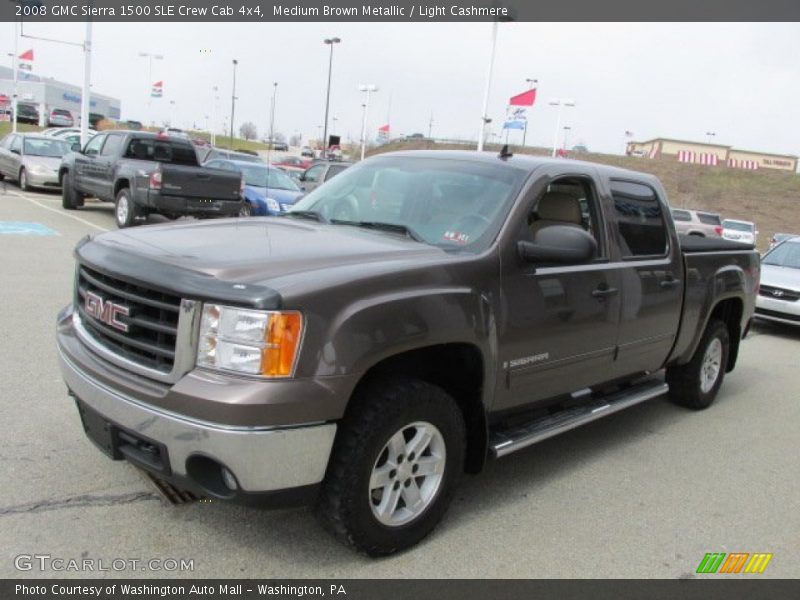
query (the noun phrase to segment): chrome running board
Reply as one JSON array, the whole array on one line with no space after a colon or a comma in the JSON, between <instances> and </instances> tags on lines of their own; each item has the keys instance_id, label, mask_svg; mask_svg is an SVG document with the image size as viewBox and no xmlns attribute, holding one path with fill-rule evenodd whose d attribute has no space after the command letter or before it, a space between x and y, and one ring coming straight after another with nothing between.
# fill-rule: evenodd
<instances>
[{"instance_id":1,"label":"chrome running board","mask_svg":"<svg viewBox=\"0 0 800 600\"><path fill-rule=\"evenodd\" d=\"M501 457L552 437L666 393L669 388L666 383L659 381L647 381L603 397L597 398L579 406L569 408L555 414L538 418L524 425L493 431L490 436L490 451L494 457Z\"/></svg>"}]
</instances>

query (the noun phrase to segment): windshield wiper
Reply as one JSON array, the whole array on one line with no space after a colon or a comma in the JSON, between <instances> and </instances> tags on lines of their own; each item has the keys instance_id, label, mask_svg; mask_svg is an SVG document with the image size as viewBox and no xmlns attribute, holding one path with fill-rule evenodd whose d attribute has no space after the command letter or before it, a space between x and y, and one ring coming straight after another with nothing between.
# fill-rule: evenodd
<instances>
[{"instance_id":1,"label":"windshield wiper","mask_svg":"<svg viewBox=\"0 0 800 600\"><path fill-rule=\"evenodd\" d=\"M425 243L425 239L408 226L400 224L382 222L368 221L354 221L335 219L331 219L330 223L350 225L365 228L386 231L405 235L415 241Z\"/></svg>"},{"instance_id":2,"label":"windshield wiper","mask_svg":"<svg viewBox=\"0 0 800 600\"><path fill-rule=\"evenodd\" d=\"M329 223L322 215L322 214L316 211L304 210L293 210L282 214L285 217L296 216L302 218L308 219L323 223Z\"/></svg>"}]
</instances>

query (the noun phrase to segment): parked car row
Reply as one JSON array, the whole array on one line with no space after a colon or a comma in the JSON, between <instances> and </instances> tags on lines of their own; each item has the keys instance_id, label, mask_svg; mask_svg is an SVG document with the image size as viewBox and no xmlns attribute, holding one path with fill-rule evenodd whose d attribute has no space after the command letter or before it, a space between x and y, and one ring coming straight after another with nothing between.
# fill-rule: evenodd
<instances>
[{"instance_id":1,"label":"parked car row","mask_svg":"<svg viewBox=\"0 0 800 600\"><path fill-rule=\"evenodd\" d=\"M734 219L722 219L719 214L705 211L672 208L671 211L676 228L679 234L703 237L719 237L751 245L756 245L758 232L753 222Z\"/></svg>"},{"instance_id":2,"label":"parked car row","mask_svg":"<svg viewBox=\"0 0 800 600\"><path fill-rule=\"evenodd\" d=\"M56 189L60 188L58 172L62 157L68 153L71 148L70 143L64 140L40 134L28 133L12 133L5 136L0 142L0 179L6 178L17 181L20 188L24 191L34 187Z\"/></svg>"}]
</instances>

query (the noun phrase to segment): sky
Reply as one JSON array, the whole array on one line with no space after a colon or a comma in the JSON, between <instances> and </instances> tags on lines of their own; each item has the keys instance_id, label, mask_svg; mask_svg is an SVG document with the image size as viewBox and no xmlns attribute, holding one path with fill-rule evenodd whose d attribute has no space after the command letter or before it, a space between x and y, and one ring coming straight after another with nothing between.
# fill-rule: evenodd
<instances>
[{"instance_id":1,"label":"sky","mask_svg":"<svg viewBox=\"0 0 800 600\"><path fill-rule=\"evenodd\" d=\"M437 138L477 139L489 60L492 24L486 23L233 23L94 23L92 90L122 99L122 118L162 122L170 118L170 100L174 100L175 125L183 127L211 125L220 133L231 108L232 59L238 59L235 124L253 121L261 137L268 133L273 83L278 82L274 129L288 136L301 132L305 139L317 137L324 117L329 49L322 39L335 36L343 41L334 48L329 131L357 141L360 135L363 97L358 84L375 84L379 89L370 99L368 130L372 138L377 128L389 121L393 136L429 132ZM549 147L555 139L557 109L547 103L551 98L573 99L576 106L564 108L561 125L570 127L567 145L584 144L593 152L622 153L627 130L638 140L663 137L720 143L742 149L800 155L800 24L646 23L500 23L488 113L498 134L509 97L527 89L526 78L538 79L538 99L529 115L528 144ZM18 52L35 49L34 73L77 84L83 81L83 62L80 48L21 38ZM81 42L85 28L84 24L39 23L24 25L27 34ZM162 54L165 60L153 62L153 80L164 80L164 99L149 101L148 63L138 52ZM0 50L8 65L13 47L13 23L1 23ZM512 131L510 143L520 143L522 132ZM214 85L219 97L214 120Z\"/></svg>"}]
</instances>

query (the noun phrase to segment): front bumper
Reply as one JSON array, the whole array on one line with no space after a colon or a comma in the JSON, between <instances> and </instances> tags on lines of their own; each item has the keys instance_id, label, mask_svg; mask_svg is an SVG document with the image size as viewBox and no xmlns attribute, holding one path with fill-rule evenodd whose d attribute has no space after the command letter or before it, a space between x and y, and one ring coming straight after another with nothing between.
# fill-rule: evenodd
<instances>
[{"instance_id":1,"label":"front bumper","mask_svg":"<svg viewBox=\"0 0 800 600\"><path fill-rule=\"evenodd\" d=\"M207 496L252 503L262 497L266 504L286 505L286 498L309 498L324 477L336 432L336 425L329 422L290 427L233 425L216 423L180 414L147 403L123 391L91 370L81 365L80 357L91 363L90 354L75 353L75 341L61 322L58 337L58 354L63 377L72 395L77 398L87 436L113 458L124 459L176 485ZM221 476L223 467L233 475L236 484L232 489ZM157 460L143 450L156 449ZM225 394L225 387L219 387L217 392Z\"/></svg>"},{"instance_id":2,"label":"front bumper","mask_svg":"<svg viewBox=\"0 0 800 600\"><path fill-rule=\"evenodd\" d=\"M27 175L28 185L32 187L56 189L61 189L61 183L60 183L57 171L47 172L42 173L31 170L27 170Z\"/></svg>"},{"instance_id":3,"label":"front bumper","mask_svg":"<svg viewBox=\"0 0 800 600\"><path fill-rule=\"evenodd\" d=\"M782 300L765 296L759 294L756 299L756 305L754 317L760 319L800 326L800 300L790 301Z\"/></svg>"}]
</instances>

